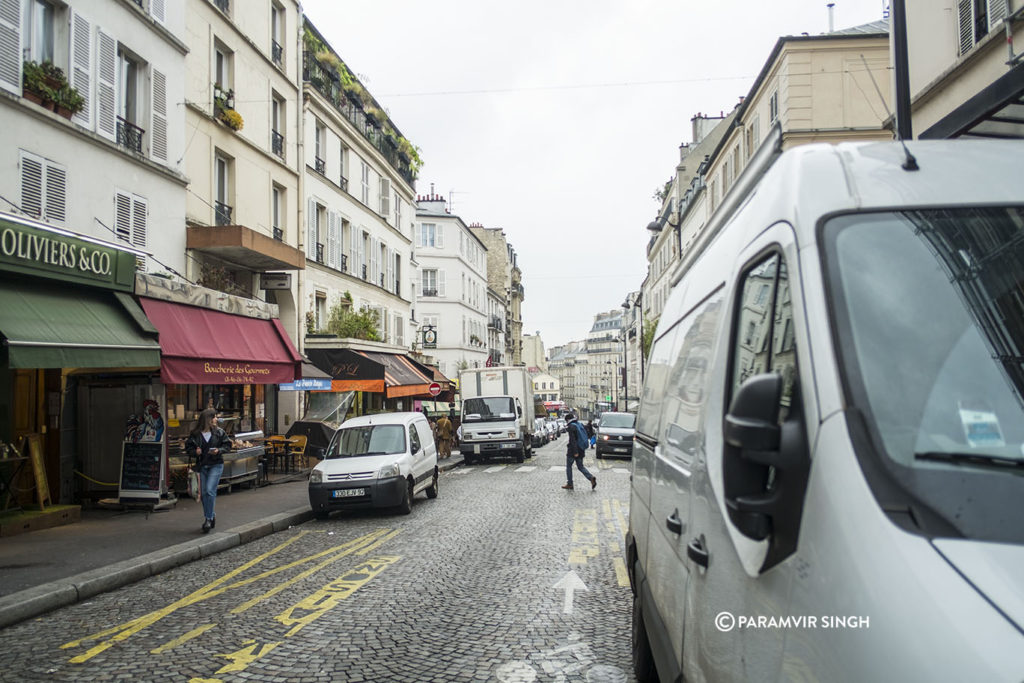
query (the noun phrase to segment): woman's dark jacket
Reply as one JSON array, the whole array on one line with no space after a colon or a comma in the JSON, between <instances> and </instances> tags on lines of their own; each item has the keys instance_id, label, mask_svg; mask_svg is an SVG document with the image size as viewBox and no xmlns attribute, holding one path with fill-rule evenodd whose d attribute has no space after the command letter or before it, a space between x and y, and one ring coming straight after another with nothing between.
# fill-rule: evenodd
<instances>
[{"instance_id":1,"label":"woman's dark jacket","mask_svg":"<svg viewBox=\"0 0 1024 683\"><path fill-rule=\"evenodd\" d=\"M195 459L197 467L214 465L223 463L223 454L231 450L232 442L224 430L214 426L211 430L211 437L208 442L203 438L202 433L196 432L191 433L185 442L185 451L191 459ZM197 457L195 453L196 448L200 448L201 454ZM219 449L219 453L210 453L210 449Z\"/></svg>"}]
</instances>

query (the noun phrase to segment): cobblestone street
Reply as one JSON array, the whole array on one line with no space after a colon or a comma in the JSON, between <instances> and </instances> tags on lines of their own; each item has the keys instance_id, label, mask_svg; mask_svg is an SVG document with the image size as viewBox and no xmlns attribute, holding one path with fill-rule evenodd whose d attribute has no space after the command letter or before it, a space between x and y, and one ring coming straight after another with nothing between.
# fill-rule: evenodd
<instances>
[{"instance_id":1,"label":"cobblestone street","mask_svg":"<svg viewBox=\"0 0 1024 683\"><path fill-rule=\"evenodd\" d=\"M54 680L237 681L630 681L630 594L622 557L630 462L587 459L600 484L564 492L564 436L522 465L495 463L458 468L442 475L438 499L417 496L411 516L365 512L336 515L325 521L311 522L4 630L0 675L4 681Z\"/></svg>"}]
</instances>

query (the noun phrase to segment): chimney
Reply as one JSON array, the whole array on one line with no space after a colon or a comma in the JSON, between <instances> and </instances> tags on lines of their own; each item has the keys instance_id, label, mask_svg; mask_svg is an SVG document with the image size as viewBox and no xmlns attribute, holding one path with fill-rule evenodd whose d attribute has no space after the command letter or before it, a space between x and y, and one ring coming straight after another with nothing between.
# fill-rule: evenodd
<instances>
[{"instance_id":1,"label":"chimney","mask_svg":"<svg viewBox=\"0 0 1024 683\"><path fill-rule=\"evenodd\" d=\"M830 33L834 32L834 7L836 3L832 2L827 3L828 13L828 32Z\"/></svg>"}]
</instances>

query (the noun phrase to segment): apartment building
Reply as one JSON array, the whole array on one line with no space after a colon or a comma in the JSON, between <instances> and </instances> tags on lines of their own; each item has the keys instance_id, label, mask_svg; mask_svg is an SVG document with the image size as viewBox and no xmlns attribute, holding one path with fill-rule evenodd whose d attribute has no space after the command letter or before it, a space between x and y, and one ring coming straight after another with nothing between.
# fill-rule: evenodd
<instances>
[{"instance_id":1,"label":"apartment building","mask_svg":"<svg viewBox=\"0 0 1024 683\"><path fill-rule=\"evenodd\" d=\"M504 293L506 302L505 337L506 342L504 364L523 365L522 348L522 305L525 295L525 291L522 281L522 274L517 262L517 254L501 228L486 228L479 223L469 226L487 248L487 266L488 286L498 292Z\"/></svg>"},{"instance_id":2,"label":"apartment building","mask_svg":"<svg viewBox=\"0 0 1024 683\"><path fill-rule=\"evenodd\" d=\"M507 300L504 294L487 285L487 338L488 360L492 366L505 365L506 343L506 332L505 327L507 315Z\"/></svg>"}]
</instances>

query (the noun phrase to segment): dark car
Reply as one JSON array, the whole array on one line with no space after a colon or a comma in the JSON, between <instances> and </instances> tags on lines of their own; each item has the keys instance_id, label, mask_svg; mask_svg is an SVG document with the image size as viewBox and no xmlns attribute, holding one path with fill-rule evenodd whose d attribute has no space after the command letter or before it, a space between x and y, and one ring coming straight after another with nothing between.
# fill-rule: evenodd
<instances>
[{"instance_id":1,"label":"dark car","mask_svg":"<svg viewBox=\"0 0 1024 683\"><path fill-rule=\"evenodd\" d=\"M635 431L635 415L631 413L604 412L596 429L596 456L599 460L607 455L631 458L633 450L633 442Z\"/></svg>"}]
</instances>

